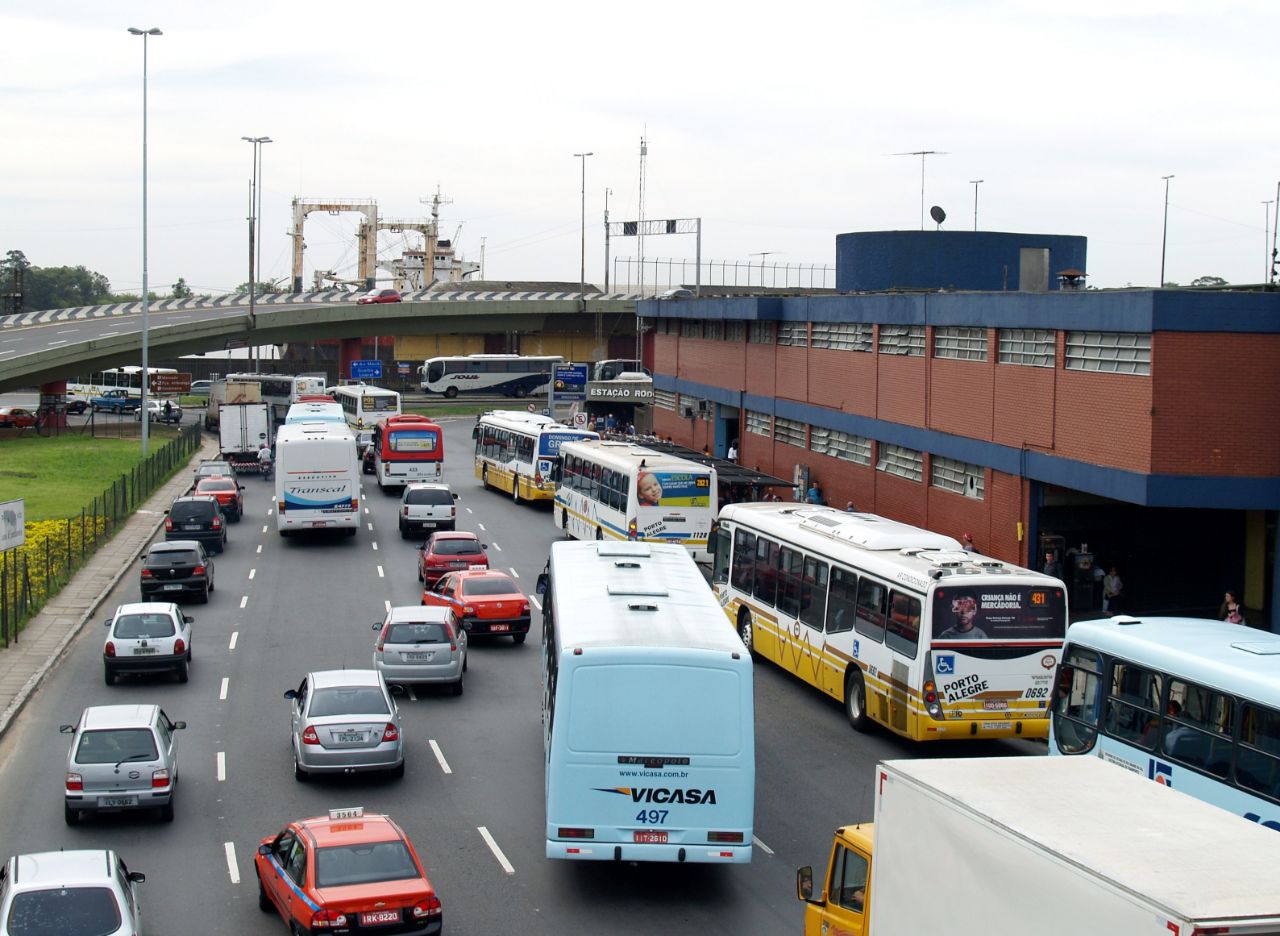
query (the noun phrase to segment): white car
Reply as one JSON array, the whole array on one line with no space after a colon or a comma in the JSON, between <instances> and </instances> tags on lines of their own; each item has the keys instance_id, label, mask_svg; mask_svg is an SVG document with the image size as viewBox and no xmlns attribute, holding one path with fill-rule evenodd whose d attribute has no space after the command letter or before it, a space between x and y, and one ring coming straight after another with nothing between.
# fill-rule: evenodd
<instances>
[{"instance_id":1,"label":"white car","mask_svg":"<svg viewBox=\"0 0 1280 936\"><path fill-rule=\"evenodd\" d=\"M141 931L136 885L145 882L145 874L129 871L116 852L109 850L66 850L13 856L3 867L3 885L0 889L0 925L4 936L25 936L36 933L93 934L100 936L134 936Z\"/></svg>"},{"instance_id":2,"label":"white car","mask_svg":"<svg viewBox=\"0 0 1280 936\"><path fill-rule=\"evenodd\" d=\"M402 538L408 538L415 533L441 530L450 531L455 530L457 494L452 492L449 484L434 482L408 483L403 491L398 521Z\"/></svg>"},{"instance_id":3,"label":"white car","mask_svg":"<svg viewBox=\"0 0 1280 936\"><path fill-rule=\"evenodd\" d=\"M120 605L112 616L103 622L108 629L103 651L105 684L113 685L119 675L126 673L145 673L168 670L176 674L179 682L186 684L192 655L192 617L185 615L177 604L166 602L139 602Z\"/></svg>"},{"instance_id":4,"label":"white car","mask_svg":"<svg viewBox=\"0 0 1280 936\"><path fill-rule=\"evenodd\" d=\"M161 422L180 423L183 415L181 407L175 400L160 400L149 397L146 407L150 421ZM139 408L134 411L135 421L141 421L142 410ZM169 405L169 409L166 415L165 405Z\"/></svg>"}]
</instances>

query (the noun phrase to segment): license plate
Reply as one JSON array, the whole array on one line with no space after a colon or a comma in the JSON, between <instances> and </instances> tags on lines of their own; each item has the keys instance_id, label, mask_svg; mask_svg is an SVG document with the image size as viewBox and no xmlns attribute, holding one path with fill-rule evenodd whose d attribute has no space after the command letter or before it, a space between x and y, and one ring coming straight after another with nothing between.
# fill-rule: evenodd
<instances>
[{"instance_id":1,"label":"license plate","mask_svg":"<svg viewBox=\"0 0 1280 936\"><path fill-rule=\"evenodd\" d=\"M366 740L363 732L340 732L335 735L339 743L362 743Z\"/></svg>"},{"instance_id":2,"label":"license plate","mask_svg":"<svg viewBox=\"0 0 1280 936\"><path fill-rule=\"evenodd\" d=\"M313 521L310 525L314 528L322 528L326 526L326 521Z\"/></svg>"},{"instance_id":3,"label":"license plate","mask_svg":"<svg viewBox=\"0 0 1280 936\"><path fill-rule=\"evenodd\" d=\"M668 844L668 832L664 830L660 831L652 830L633 831L633 840L635 843L648 844Z\"/></svg>"},{"instance_id":4,"label":"license plate","mask_svg":"<svg viewBox=\"0 0 1280 936\"><path fill-rule=\"evenodd\" d=\"M108 808L135 806L137 805L137 796L100 797L99 803L101 807Z\"/></svg>"},{"instance_id":5,"label":"license plate","mask_svg":"<svg viewBox=\"0 0 1280 936\"><path fill-rule=\"evenodd\" d=\"M166 584L163 586L163 590L168 591L179 591L184 587L180 584Z\"/></svg>"},{"instance_id":6,"label":"license plate","mask_svg":"<svg viewBox=\"0 0 1280 936\"><path fill-rule=\"evenodd\" d=\"M398 923L401 919L399 910L380 910L379 911L365 912L361 913L359 918L361 926L378 925L383 924Z\"/></svg>"},{"instance_id":7,"label":"license plate","mask_svg":"<svg viewBox=\"0 0 1280 936\"><path fill-rule=\"evenodd\" d=\"M184 530L189 531L195 531L200 530L201 526L200 524L185 524L183 527Z\"/></svg>"},{"instance_id":8,"label":"license plate","mask_svg":"<svg viewBox=\"0 0 1280 936\"><path fill-rule=\"evenodd\" d=\"M158 648L152 647L135 647L133 650L133 655L149 655L158 653Z\"/></svg>"},{"instance_id":9,"label":"license plate","mask_svg":"<svg viewBox=\"0 0 1280 936\"><path fill-rule=\"evenodd\" d=\"M984 721L979 723L982 730L1008 730L1012 727L1010 721Z\"/></svg>"},{"instance_id":10,"label":"license plate","mask_svg":"<svg viewBox=\"0 0 1280 936\"><path fill-rule=\"evenodd\" d=\"M450 563L450 567L457 569L464 568L469 564L464 561L456 561Z\"/></svg>"},{"instance_id":11,"label":"license plate","mask_svg":"<svg viewBox=\"0 0 1280 936\"><path fill-rule=\"evenodd\" d=\"M403 658L407 662L428 662L432 660L434 656L434 652L407 652L402 654Z\"/></svg>"},{"instance_id":12,"label":"license plate","mask_svg":"<svg viewBox=\"0 0 1280 936\"><path fill-rule=\"evenodd\" d=\"M510 630L510 624L495 624L491 625L490 630L494 632L506 632Z\"/></svg>"}]
</instances>

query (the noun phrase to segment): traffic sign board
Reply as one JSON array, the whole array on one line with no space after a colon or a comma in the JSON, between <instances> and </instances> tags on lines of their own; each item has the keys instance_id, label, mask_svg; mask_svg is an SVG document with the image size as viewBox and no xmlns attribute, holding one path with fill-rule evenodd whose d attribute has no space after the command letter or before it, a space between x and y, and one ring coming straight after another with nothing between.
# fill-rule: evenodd
<instances>
[{"instance_id":1,"label":"traffic sign board","mask_svg":"<svg viewBox=\"0 0 1280 936\"><path fill-rule=\"evenodd\" d=\"M152 393L168 395L190 393L192 381L192 373L175 373L160 372L149 374Z\"/></svg>"},{"instance_id":2,"label":"traffic sign board","mask_svg":"<svg viewBox=\"0 0 1280 936\"><path fill-rule=\"evenodd\" d=\"M382 361L376 360L355 360L350 362L350 379L381 379L383 375Z\"/></svg>"}]
</instances>

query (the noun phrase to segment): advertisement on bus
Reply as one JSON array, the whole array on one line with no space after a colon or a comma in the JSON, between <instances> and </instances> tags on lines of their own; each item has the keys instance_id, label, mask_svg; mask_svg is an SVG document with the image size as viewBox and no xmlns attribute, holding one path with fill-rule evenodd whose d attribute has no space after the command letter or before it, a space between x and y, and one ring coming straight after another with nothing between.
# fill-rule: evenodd
<instances>
[{"instance_id":1,"label":"advertisement on bus","mask_svg":"<svg viewBox=\"0 0 1280 936\"><path fill-rule=\"evenodd\" d=\"M1002 584L977 586L961 585L951 587L944 585L936 589L933 598L933 627L935 639L940 641L963 640L1013 640L1060 641L1065 635L1066 616L1064 591L1061 587Z\"/></svg>"},{"instance_id":2,"label":"advertisement on bus","mask_svg":"<svg viewBox=\"0 0 1280 936\"><path fill-rule=\"evenodd\" d=\"M669 471L641 469L637 477L637 488L638 502L641 507L711 507L710 479L708 475L684 471Z\"/></svg>"}]
</instances>

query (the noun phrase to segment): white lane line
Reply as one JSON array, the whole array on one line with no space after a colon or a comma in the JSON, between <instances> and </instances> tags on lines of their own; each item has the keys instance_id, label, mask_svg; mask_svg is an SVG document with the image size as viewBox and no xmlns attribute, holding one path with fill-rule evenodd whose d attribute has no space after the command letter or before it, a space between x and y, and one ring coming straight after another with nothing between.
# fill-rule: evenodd
<instances>
[{"instance_id":1,"label":"white lane line","mask_svg":"<svg viewBox=\"0 0 1280 936\"><path fill-rule=\"evenodd\" d=\"M240 876L237 865L234 844L231 842L225 842L224 847L231 884L240 884Z\"/></svg>"},{"instance_id":2,"label":"white lane line","mask_svg":"<svg viewBox=\"0 0 1280 936\"><path fill-rule=\"evenodd\" d=\"M221 681L219 700L224 702L227 698L229 685L229 677L223 677Z\"/></svg>"},{"instance_id":3,"label":"white lane line","mask_svg":"<svg viewBox=\"0 0 1280 936\"><path fill-rule=\"evenodd\" d=\"M256 553L259 554L262 552L262 544L259 544L256 549Z\"/></svg>"},{"instance_id":4,"label":"white lane line","mask_svg":"<svg viewBox=\"0 0 1280 936\"><path fill-rule=\"evenodd\" d=\"M219 751L216 755L216 760L217 778L218 782L225 782L226 778L226 763L225 752Z\"/></svg>"},{"instance_id":5,"label":"white lane line","mask_svg":"<svg viewBox=\"0 0 1280 936\"><path fill-rule=\"evenodd\" d=\"M534 596L530 596L529 599L534 606L540 611L542 611L542 606L538 598Z\"/></svg>"},{"instance_id":6,"label":"white lane line","mask_svg":"<svg viewBox=\"0 0 1280 936\"><path fill-rule=\"evenodd\" d=\"M373 543L372 541L372 546L373 550L377 551L378 549L378 545L376 541L374 541Z\"/></svg>"},{"instance_id":7,"label":"white lane line","mask_svg":"<svg viewBox=\"0 0 1280 936\"><path fill-rule=\"evenodd\" d=\"M55 334L64 334L73 333L80 330L76 328L67 329L61 330L56 331Z\"/></svg>"},{"instance_id":8,"label":"white lane line","mask_svg":"<svg viewBox=\"0 0 1280 936\"><path fill-rule=\"evenodd\" d=\"M514 567L510 567L510 571L513 577L518 579L520 577L519 574Z\"/></svg>"},{"instance_id":9,"label":"white lane line","mask_svg":"<svg viewBox=\"0 0 1280 936\"><path fill-rule=\"evenodd\" d=\"M485 532L486 530L486 526L482 523L478 523L478 527L480 531Z\"/></svg>"},{"instance_id":10,"label":"white lane line","mask_svg":"<svg viewBox=\"0 0 1280 936\"><path fill-rule=\"evenodd\" d=\"M242 597L240 604L240 609L244 609L247 605L248 597L247 595Z\"/></svg>"},{"instance_id":11,"label":"white lane line","mask_svg":"<svg viewBox=\"0 0 1280 936\"><path fill-rule=\"evenodd\" d=\"M368 528L371 532L373 529L373 525L370 521L367 525Z\"/></svg>"},{"instance_id":12,"label":"white lane line","mask_svg":"<svg viewBox=\"0 0 1280 936\"><path fill-rule=\"evenodd\" d=\"M493 544L493 546L496 551L502 551L501 547L496 543Z\"/></svg>"},{"instance_id":13,"label":"white lane line","mask_svg":"<svg viewBox=\"0 0 1280 936\"><path fill-rule=\"evenodd\" d=\"M386 612L390 613L392 606L390 600L384 600L384 604Z\"/></svg>"},{"instance_id":14,"label":"white lane line","mask_svg":"<svg viewBox=\"0 0 1280 936\"><path fill-rule=\"evenodd\" d=\"M410 700L416 702L417 698L415 690L412 684L406 686Z\"/></svg>"},{"instance_id":15,"label":"white lane line","mask_svg":"<svg viewBox=\"0 0 1280 936\"><path fill-rule=\"evenodd\" d=\"M22 338L11 338L9 339L4 339L4 343L12 343L17 342L23 340Z\"/></svg>"},{"instance_id":16,"label":"white lane line","mask_svg":"<svg viewBox=\"0 0 1280 936\"><path fill-rule=\"evenodd\" d=\"M238 640L238 631L233 631L230 638L229 645L229 651L235 651Z\"/></svg>"},{"instance_id":17,"label":"white lane line","mask_svg":"<svg viewBox=\"0 0 1280 936\"><path fill-rule=\"evenodd\" d=\"M370 511L368 507L364 508L364 512L367 516L370 512Z\"/></svg>"},{"instance_id":18,"label":"white lane line","mask_svg":"<svg viewBox=\"0 0 1280 936\"><path fill-rule=\"evenodd\" d=\"M757 837L753 834L752 843L770 856L775 855L774 851L770 848Z\"/></svg>"},{"instance_id":19,"label":"white lane line","mask_svg":"<svg viewBox=\"0 0 1280 936\"><path fill-rule=\"evenodd\" d=\"M268 532L268 526L264 525L262 529L262 533L264 533L264 534Z\"/></svg>"},{"instance_id":20,"label":"white lane line","mask_svg":"<svg viewBox=\"0 0 1280 936\"><path fill-rule=\"evenodd\" d=\"M268 517L272 516L274 510L270 509L269 509L266 514Z\"/></svg>"},{"instance_id":21,"label":"white lane line","mask_svg":"<svg viewBox=\"0 0 1280 936\"><path fill-rule=\"evenodd\" d=\"M468 514L472 514L474 512L470 509L472 508L466 507L468 508L465 508Z\"/></svg>"},{"instance_id":22,"label":"white lane line","mask_svg":"<svg viewBox=\"0 0 1280 936\"><path fill-rule=\"evenodd\" d=\"M66 339L59 339L59 340L47 342L47 346L50 347L66 344L68 340Z\"/></svg>"},{"instance_id":23,"label":"white lane line","mask_svg":"<svg viewBox=\"0 0 1280 936\"><path fill-rule=\"evenodd\" d=\"M378 564L377 568L378 576L383 579L385 576L384 570L382 566Z\"/></svg>"},{"instance_id":24,"label":"white lane line","mask_svg":"<svg viewBox=\"0 0 1280 936\"><path fill-rule=\"evenodd\" d=\"M486 827L477 827L479 832L489 848L494 855L505 872L509 875L515 874L515 869L507 859Z\"/></svg>"},{"instance_id":25,"label":"white lane line","mask_svg":"<svg viewBox=\"0 0 1280 936\"><path fill-rule=\"evenodd\" d=\"M117 322L111 323L106 327L110 328L114 328L132 324L127 321L119 321Z\"/></svg>"},{"instance_id":26,"label":"white lane line","mask_svg":"<svg viewBox=\"0 0 1280 936\"><path fill-rule=\"evenodd\" d=\"M444 756L439 746L435 740L431 739L429 744L442 770L446 774L452 774L451 769Z\"/></svg>"},{"instance_id":27,"label":"white lane line","mask_svg":"<svg viewBox=\"0 0 1280 936\"><path fill-rule=\"evenodd\" d=\"M248 576L249 580L254 580L256 573L256 569L250 569Z\"/></svg>"}]
</instances>

